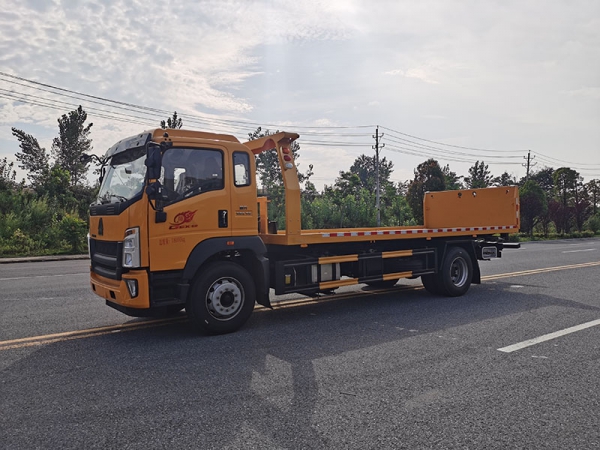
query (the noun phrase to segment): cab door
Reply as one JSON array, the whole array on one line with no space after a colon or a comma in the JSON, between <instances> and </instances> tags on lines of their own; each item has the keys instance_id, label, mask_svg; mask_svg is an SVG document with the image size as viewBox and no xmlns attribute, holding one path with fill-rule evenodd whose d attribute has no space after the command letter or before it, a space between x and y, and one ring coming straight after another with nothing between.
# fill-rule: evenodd
<instances>
[{"instance_id":1,"label":"cab door","mask_svg":"<svg viewBox=\"0 0 600 450\"><path fill-rule=\"evenodd\" d=\"M231 184L231 230L233 236L254 236L258 234L258 218L256 188L255 181L253 175L255 173L254 166L255 162L254 155L246 150L234 150L231 155L228 171L230 171L232 183Z\"/></svg>"},{"instance_id":2,"label":"cab door","mask_svg":"<svg viewBox=\"0 0 600 450\"><path fill-rule=\"evenodd\" d=\"M224 147L211 145L200 148L175 146L165 151L162 161L161 183L163 187L161 205L166 216L156 220L155 214L149 213L149 225L150 271L178 270L184 267L190 253L198 243L210 238L231 236L230 206L231 202L225 168L227 151Z\"/></svg>"}]
</instances>

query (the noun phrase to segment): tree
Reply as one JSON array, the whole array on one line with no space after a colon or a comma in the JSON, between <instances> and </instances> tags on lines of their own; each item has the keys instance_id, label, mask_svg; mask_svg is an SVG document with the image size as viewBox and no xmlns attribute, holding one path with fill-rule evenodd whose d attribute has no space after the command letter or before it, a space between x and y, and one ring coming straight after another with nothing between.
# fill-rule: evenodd
<instances>
[{"instance_id":1,"label":"tree","mask_svg":"<svg viewBox=\"0 0 600 450\"><path fill-rule=\"evenodd\" d=\"M506 170L504 173L503 173L499 176L492 179L492 184L495 186L512 186L517 185L517 181L515 177L507 172Z\"/></svg>"},{"instance_id":2,"label":"tree","mask_svg":"<svg viewBox=\"0 0 600 450\"><path fill-rule=\"evenodd\" d=\"M553 196L554 188L554 169L549 167L545 167L538 171L531 174L529 178L537 183L542 189L546 193L547 198L551 198ZM522 184L526 181L523 177L521 184Z\"/></svg>"},{"instance_id":3,"label":"tree","mask_svg":"<svg viewBox=\"0 0 600 450\"><path fill-rule=\"evenodd\" d=\"M373 192L376 192L377 176L376 157L363 154L356 158L354 162L350 168L350 172L359 176L361 187ZM383 192L385 186L391 184L389 179L393 170L393 163L384 157L379 162L379 174L380 188Z\"/></svg>"},{"instance_id":4,"label":"tree","mask_svg":"<svg viewBox=\"0 0 600 450\"><path fill-rule=\"evenodd\" d=\"M21 152L15 153L16 159L20 163L18 167L27 171L27 177L31 184L34 188L40 184L49 171L49 157L45 149L40 146L36 138L20 130L13 127L12 134L18 139Z\"/></svg>"},{"instance_id":5,"label":"tree","mask_svg":"<svg viewBox=\"0 0 600 450\"><path fill-rule=\"evenodd\" d=\"M464 180L467 188L472 189L489 187L491 185L493 177L488 169L488 165L485 165L484 161L477 161L474 165L469 168L469 177L465 177Z\"/></svg>"},{"instance_id":6,"label":"tree","mask_svg":"<svg viewBox=\"0 0 600 450\"><path fill-rule=\"evenodd\" d=\"M463 185L461 179L464 176L459 176L454 172L450 170L449 164L448 164L441 169L444 175L446 187L446 190L458 190L463 189Z\"/></svg>"},{"instance_id":7,"label":"tree","mask_svg":"<svg viewBox=\"0 0 600 450\"><path fill-rule=\"evenodd\" d=\"M423 200L425 192L430 191L444 191L446 187L444 174L438 162L434 159L430 159L418 165L414 172L415 176L408 189L407 198L415 220L420 223L423 223Z\"/></svg>"},{"instance_id":8,"label":"tree","mask_svg":"<svg viewBox=\"0 0 600 450\"><path fill-rule=\"evenodd\" d=\"M530 179L519 189L521 216L521 227L524 232L529 233L533 238L534 227L547 212L548 210L548 204L546 196L541 187L534 181Z\"/></svg>"},{"instance_id":9,"label":"tree","mask_svg":"<svg viewBox=\"0 0 600 450\"><path fill-rule=\"evenodd\" d=\"M72 111L58 119L59 131L59 136L53 140L52 147L52 152L55 158L55 164L69 172L70 176L70 186L75 186L79 184L84 180L89 162L83 163L80 160L80 156L85 153L89 153L92 149L91 140L89 136L93 123L89 123L86 127L87 114L80 105L76 110Z\"/></svg>"},{"instance_id":10,"label":"tree","mask_svg":"<svg viewBox=\"0 0 600 450\"><path fill-rule=\"evenodd\" d=\"M600 200L600 179L594 179L585 184L590 198L592 209L592 215L596 215L598 211L598 204Z\"/></svg>"},{"instance_id":11,"label":"tree","mask_svg":"<svg viewBox=\"0 0 600 450\"><path fill-rule=\"evenodd\" d=\"M8 162L7 157L4 157L4 159L0 160L0 191L5 190L9 190L13 188L16 184L16 172L13 168L15 163L11 162Z\"/></svg>"},{"instance_id":12,"label":"tree","mask_svg":"<svg viewBox=\"0 0 600 450\"><path fill-rule=\"evenodd\" d=\"M592 209L589 199L589 194L583 182L583 178L579 175L574 186L573 197L573 213L576 227L579 232L583 231L584 224L591 215Z\"/></svg>"},{"instance_id":13,"label":"tree","mask_svg":"<svg viewBox=\"0 0 600 450\"><path fill-rule=\"evenodd\" d=\"M553 219L558 231L568 233L570 229L573 216L573 199L579 177L579 173L572 169L563 167L556 170L553 175L555 189L558 203L560 207L556 209Z\"/></svg>"},{"instance_id":14,"label":"tree","mask_svg":"<svg viewBox=\"0 0 600 450\"><path fill-rule=\"evenodd\" d=\"M174 111L173 116L169 118L168 118L166 122L163 119L160 124L160 125L162 129L181 129L183 125L183 122L181 118L179 118L176 111Z\"/></svg>"}]
</instances>

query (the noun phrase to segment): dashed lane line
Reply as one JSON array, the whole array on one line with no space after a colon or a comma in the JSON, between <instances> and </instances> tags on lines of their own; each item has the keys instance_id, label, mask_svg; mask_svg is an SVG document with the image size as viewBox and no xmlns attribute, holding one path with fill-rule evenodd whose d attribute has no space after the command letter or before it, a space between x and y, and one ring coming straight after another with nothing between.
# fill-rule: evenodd
<instances>
[{"instance_id":1,"label":"dashed lane line","mask_svg":"<svg viewBox=\"0 0 600 450\"><path fill-rule=\"evenodd\" d=\"M544 342L589 328L600 325L600 319L585 323L561 330L547 334L498 349L500 352L509 353Z\"/></svg>"}]
</instances>

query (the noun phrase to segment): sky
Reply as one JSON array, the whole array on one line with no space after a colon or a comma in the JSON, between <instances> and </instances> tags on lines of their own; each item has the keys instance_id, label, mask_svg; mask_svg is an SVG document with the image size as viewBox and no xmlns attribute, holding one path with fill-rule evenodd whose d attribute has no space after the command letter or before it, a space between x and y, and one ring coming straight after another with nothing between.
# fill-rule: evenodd
<instances>
[{"instance_id":1,"label":"sky","mask_svg":"<svg viewBox=\"0 0 600 450\"><path fill-rule=\"evenodd\" d=\"M485 161L494 176L506 172L518 178L525 176L526 156L531 152L531 169L572 167L588 181L600 176L600 1L594 0L455 0L201 1L168 0L160 3L126 0L22 0L0 10L0 159L14 160L19 148L11 126L33 135L48 152L58 132L57 119L81 104L88 113L94 150L99 156L121 139L158 126L176 110L187 128L231 134L243 141L258 127L300 133L299 170L304 171L312 163L316 188L333 184L340 171L348 169L360 154L374 156L376 126L382 134L380 156L394 163L393 182L413 179L415 166L432 157L462 176L477 161Z\"/></svg>"}]
</instances>

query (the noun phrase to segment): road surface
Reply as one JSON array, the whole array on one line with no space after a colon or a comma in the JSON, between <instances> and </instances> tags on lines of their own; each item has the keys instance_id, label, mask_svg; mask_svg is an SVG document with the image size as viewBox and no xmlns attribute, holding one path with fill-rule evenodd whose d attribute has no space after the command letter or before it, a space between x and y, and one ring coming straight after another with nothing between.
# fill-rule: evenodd
<instances>
[{"instance_id":1,"label":"road surface","mask_svg":"<svg viewBox=\"0 0 600 450\"><path fill-rule=\"evenodd\" d=\"M89 288L87 260L0 264L0 441L5 449L54 448L176 448L180 449L255 448L373 449L390 448L498 448L591 449L600 447L600 292L600 239L527 243L519 250L506 250L502 259L481 263L483 281L461 298L434 297L423 291L418 280L403 280L391 291L371 291L361 286L318 301L286 295L273 311L258 307L246 326L232 335L206 337L195 334L183 314L165 322L130 318L106 306Z\"/></svg>"}]
</instances>

